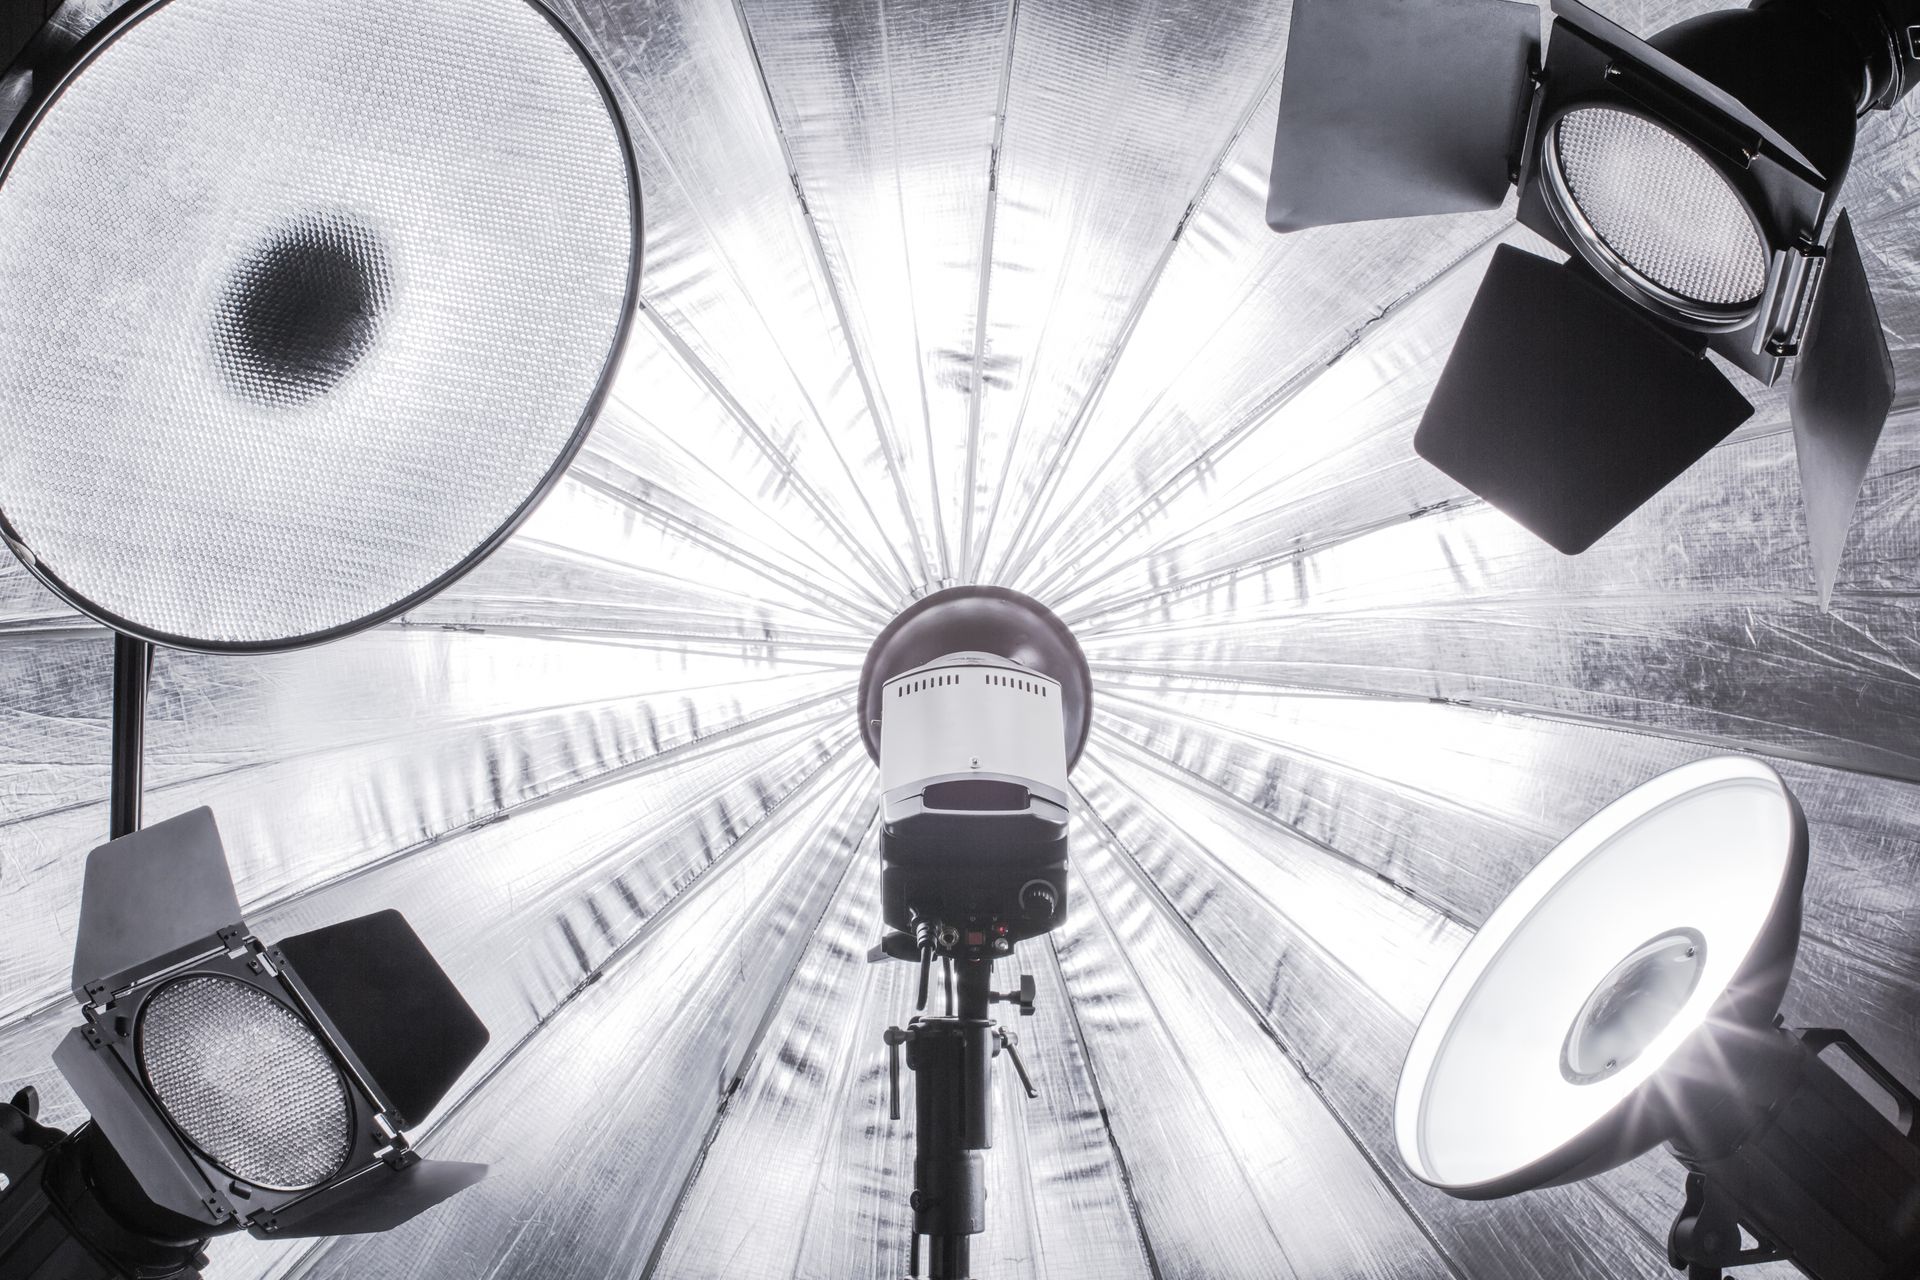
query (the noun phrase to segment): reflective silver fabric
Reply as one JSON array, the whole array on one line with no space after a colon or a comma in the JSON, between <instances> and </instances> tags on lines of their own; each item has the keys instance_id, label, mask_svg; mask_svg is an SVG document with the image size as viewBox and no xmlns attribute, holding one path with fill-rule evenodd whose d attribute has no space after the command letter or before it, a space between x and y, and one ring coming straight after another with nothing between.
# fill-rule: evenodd
<instances>
[{"instance_id":1,"label":"reflective silver fabric","mask_svg":"<svg viewBox=\"0 0 1920 1280\"><path fill-rule=\"evenodd\" d=\"M573 0L563 15L606 66L636 139L648 214L644 304L609 406L570 476L499 555L401 622L325 648L255 660L160 654L149 733L150 815L214 806L252 922L269 937L390 905L403 910L493 1030L490 1048L422 1131L427 1152L493 1162L490 1180L385 1238L214 1245L220 1277L871 1278L904 1275L912 1122L887 1119L884 1027L909 1013L908 967L865 962L878 930L874 779L853 723L854 679L870 638L907 601L949 580L997 581L1034 592L1076 628L1096 672L1096 726L1080 768L1070 918L1016 957L1037 980L1040 1012L1017 1027L1041 1097L1028 1103L1000 1071L981 1272L990 1277L1656 1280L1680 1170L1660 1152L1590 1183L1487 1204L1455 1201L1412 1180L1393 1151L1392 1092L1415 1022L1474 927L1563 833L1627 788L1691 758L1738 750L1773 762L1806 805L1815 843L1790 1020L1847 1027L1910 1082L1920 1073L1920 417L1920 107L1867 121L1848 191L1903 390L1867 484L1830 613L1816 607L1783 395L1750 386L1755 419L1591 552L1572 560L1539 545L1412 455L1410 436L1495 243L1542 247L1503 211L1272 236L1261 218L1288 10L1253 0ZM46 1057L72 1019L65 988L81 860L106 827L109 643L9 564L0 581L0 1093L38 1083L56 1123L77 1118ZM1601 7L1639 32L1714 6L1646 1Z\"/></svg>"}]
</instances>

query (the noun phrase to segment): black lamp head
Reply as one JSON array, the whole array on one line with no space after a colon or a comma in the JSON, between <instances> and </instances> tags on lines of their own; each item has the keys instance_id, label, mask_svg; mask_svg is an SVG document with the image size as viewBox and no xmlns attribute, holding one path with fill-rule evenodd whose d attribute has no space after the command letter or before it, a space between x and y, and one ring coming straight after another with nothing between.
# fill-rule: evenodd
<instances>
[{"instance_id":1,"label":"black lamp head","mask_svg":"<svg viewBox=\"0 0 1920 1280\"><path fill-rule=\"evenodd\" d=\"M1704 343L1764 383L1775 381L1803 338L1822 259L1821 233L1852 158L1856 113L1867 101L1871 76L1846 32L1804 0L1777 0L1757 8L1706 13L1643 41L1574 0L1555 0L1553 32L1530 111L1519 176L1521 220L1659 320L1703 338Z\"/></svg>"},{"instance_id":2,"label":"black lamp head","mask_svg":"<svg viewBox=\"0 0 1920 1280\"><path fill-rule=\"evenodd\" d=\"M426 1116L486 1044L487 1031L397 911L375 913L268 944L255 936L242 917L212 814L204 807L111 842L88 856L73 983L86 1019L56 1049L55 1060L147 1204L140 1207L215 1230L243 1225L263 1239L387 1230L481 1179L485 1165L421 1160L403 1130Z\"/></svg>"},{"instance_id":3,"label":"black lamp head","mask_svg":"<svg viewBox=\"0 0 1920 1280\"><path fill-rule=\"evenodd\" d=\"M905 608L876 636L865 658L860 679L860 725L867 752L878 764L885 685L903 673L952 652L977 652L995 655L1039 672L1060 684L1068 768L1078 761L1090 730L1092 713L1091 682L1087 660L1071 631L1045 606L1023 593L993 585L962 585L933 592Z\"/></svg>"},{"instance_id":4,"label":"black lamp head","mask_svg":"<svg viewBox=\"0 0 1920 1280\"><path fill-rule=\"evenodd\" d=\"M1518 185L1517 220L1571 256L1532 270L1507 246L1497 253L1415 438L1415 451L1561 552L1580 553L1661 490L1751 415L1751 405L1705 357L1709 351L1769 386L1794 362L1792 409L1815 573L1823 605L1831 594L1855 499L1893 399L1893 371L1852 227L1836 203L1851 160L1859 114L1889 107L1920 80L1920 4L1913 0L1757 0L1750 8L1705 14L1642 40L1574 0L1552 0L1552 30L1541 61L1534 6L1497 0L1415 5L1392 0L1299 0L1294 11L1267 217L1275 229L1496 207Z\"/></svg>"}]
</instances>

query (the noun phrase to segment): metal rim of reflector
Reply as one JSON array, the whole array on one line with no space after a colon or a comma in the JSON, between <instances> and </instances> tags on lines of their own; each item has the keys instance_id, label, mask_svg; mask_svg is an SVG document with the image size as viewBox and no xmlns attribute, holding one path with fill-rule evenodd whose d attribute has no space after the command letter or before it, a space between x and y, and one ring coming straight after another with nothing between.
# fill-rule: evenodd
<instances>
[{"instance_id":1,"label":"metal rim of reflector","mask_svg":"<svg viewBox=\"0 0 1920 1280\"><path fill-rule=\"evenodd\" d=\"M1770 273L1769 245L1751 206L1719 166L1685 138L1657 119L1612 103L1575 103L1554 117L1541 131L1541 164L1550 207L1583 259L1616 285L1667 317L1703 331L1735 328L1751 319L1764 301ZM1702 183L1718 184L1701 190L1721 206L1720 215L1738 214L1741 229L1749 238L1738 245L1739 268L1752 292L1736 299L1714 300L1689 295L1675 284L1661 281L1616 247L1582 204L1575 180L1567 173L1561 152L1561 129L1574 117L1592 113L1611 113L1657 132L1677 151Z\"/></svg>"},{"instance_id":2,"label":"metal rim of reflector","mask_svg":"<svg viewBox=\"0 0 1920 1280\"><path fill-rule=\"evenodd\" d=\"M324 643L384 622L421 604L452 584L496 550L523 522L556 485L583 444L605 400L634 322L642 263L642 201L637 164L627 124L603 71L573 31L541 0L501 0L527 9L559 36L586 77L605 112L611 142L621 168L629 223L625 276L606 349L572 427L539 478L509 510L453 561L436 560L436 571L397 583L389 599L364 612L293 634L234 639L192 634L148 623L101 604L42 558L16 521L8 495L0 492L0 537L38 580L74 608L116 631L170 647L205 652L271 652ZM77 46L65 68L40 89L0 140L0 195L25 149L70 90L121 38L161 11L192 0L133 0L105 17ZM308 218L325 220L330 211L316 208Z\"/></svg>"},{"instance_id":3,"label":"metal rim of reflector","mask_svg":"<svg viewBox=\"0 0 1920 1280\"><path fill-rule=\"evenodd\" d=\"M188 1142L224 1171L251 1184L275 1191L301 1191L328 1181L344 1167L353 1150L353 1111L342 1072L310 1024L288 1005L250 983L222 975L199 973L176 978L155 989L141 1007L137 1035L139 1066L158 1103Z\"/></svg>"},{"instance_id":4,"label":"metal rim of reflector","mask_svg":"<svg viewBox=\"0 0 1920 1280\"><path fill-rule=\"evenodd\" d=\"M1786 970L1769 963L1797 943L1798 903L1806 865L1805 825L1796 802L1771 767L1746 757L1716 757L1672 769L1619 798L1580 825L1527 874L1475 934L1441 984L1415 1034L1399 1081L1395 1125L1401 1157L1419 1179L1466 1198L1500 1196L1599 1171L1658 1140L1659 1107L1646 1105L1662 1068L1728 1012L1726 999L1763 971L1767 984L1754 998L1777 1007ZM1562 1069L1569 1037L1607 980L1664 934L1703 938L1706 954L1677 1009L1631 1060L1581 1081ZM1738 1017L1766 1017L1749 1000Z\"/></svg>"}]
</instances>

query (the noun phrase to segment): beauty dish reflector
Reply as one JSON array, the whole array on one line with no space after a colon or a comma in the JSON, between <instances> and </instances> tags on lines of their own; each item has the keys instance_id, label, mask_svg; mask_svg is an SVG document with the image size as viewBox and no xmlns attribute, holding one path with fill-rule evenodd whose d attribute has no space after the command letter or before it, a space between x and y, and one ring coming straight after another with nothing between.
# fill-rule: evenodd
<instances>
[{"instance_id":1,"label":"beauty dish reflector","mask_svg":"<svg viewBox=\"0 0 1920 1280\"><path fill-rule=\"evenodd\" d=\"M1771 768L1751 759L1726 757L1695 762L1654 779L1612 803L1574 831L1527 875L1476 934L1442 984L1416 1033L1401 1078L1395 1119L1401 1155L1416 1176L1457 1196L1480 1199L1583 1178L1630 1159L1672 1135L1666 1074L1691 1074L1729 1028L1764 1028L1779 1006L1797 945L1808 836L1800 807Z\"/></svg>"},{"instance_id":2,"label":"beauty dish reflector","mask_svg":"<svg viewBox=\"0 0 1920 1280\"><path fill-rule=\"evenodd\" d=\"M0 161L0 530L28 566L77 608L127 633L185 648L256 651L321 641L387 618L434 593L496 546L556 479L588 430L629 325L639 265L639 195L630 145L603 79L562 25L533 0L421 0L399 22L387 8L351 0L136 0L106 20L13 128Z\"/></svg>"}]
</instances>

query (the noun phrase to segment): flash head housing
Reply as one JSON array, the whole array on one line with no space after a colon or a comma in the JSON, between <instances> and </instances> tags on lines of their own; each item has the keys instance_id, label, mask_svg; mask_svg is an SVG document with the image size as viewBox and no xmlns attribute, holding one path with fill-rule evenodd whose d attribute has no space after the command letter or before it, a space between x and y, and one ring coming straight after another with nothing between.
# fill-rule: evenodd
<instances>
[{"instance_id":1,"label":"flash head housing","mask_svg":"<svg viewBox=\"0 0 1920 1280\"><path fill-rule=\"evenodd\" d=\"M877 635L863 663L860 681L860 728L869 756L878 764L881 759L881 722L885 709L884 686L903 673L952 653L975 652L996 655L1057 682L1060 688L1061 725L1068 769L1078 760L1091 728L1091 672L1078 642L1063 622L1036 599L1009 588L968 584L933 592L905 608Z\"/></svg>"},{"instance_id":2,"label":"flash head housing","mask_svg":"<svg viewBox=\"0 0 1920 1280\"><path fill-rule=\"evenodd\" d=\"M907 607L875 638L862 669L859 711L865 744L881 770L884 919L912 954L914 936L936 923L951 926L954 947L982 954L1049 931L1063 921L1067 903L1068 774L1085 744L1091 722L1091 678L1085 657L1067 626L1037 600L1007 588L971 585L937 591Z\"/></svg>"},{"instance_id":3,"label":"flash head housing","mask_svg":"<svg viewBox=\"0 0 1920 1280\"><path fill-rule=\"evenodd\" d=\"M908 671L886 682L881 757L883 915L889 928L911 933L921 920L953 925L973 947L1015 942L1049 931L1062 922L1066 905L1069 801L1061 731L1061 684L1007 658L981 653L956 653Z\"/></svg>"},{"instance_id":4,"label":"flash head housing","mask_svg":"<svg viewBox=\"0 0 1920 1280\"><path fill-rule=\"evenodd\" d=\"M88 855L73 982L86 1021L59 1044L53 1059L153 1207L213 1229L240 1223L262 1239L387 1230L483 1178L485 1165L420 1159L402 1130L425 1117L487 1043L487 1031L398 911L379 912L266 944L243 921L213 815L203 807L105 844ZM253 1056L277 1047L279 1061Z\"/></svg>"}]
</instances>

